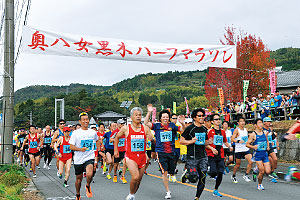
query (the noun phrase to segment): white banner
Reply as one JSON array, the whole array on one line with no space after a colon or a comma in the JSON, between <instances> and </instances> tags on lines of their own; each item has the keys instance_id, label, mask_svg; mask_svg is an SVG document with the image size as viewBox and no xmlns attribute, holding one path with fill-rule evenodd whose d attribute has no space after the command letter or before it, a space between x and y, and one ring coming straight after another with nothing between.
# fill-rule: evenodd
<instances>
[{"instance_id":1,"label":"white banner","mask_svg":"<svg viewBox=\"0 0 300 200\"><path fill-rule=\"evenodd\" d=\"M106 38L92 36L58 33L46 31L25 26L23 27L22 44L22 52L35 54L50 55L70 56L109 59L122 60L136 61L151 62L172 64L184 64L195 65L201 67L213 67L236 68L236 46L232 45L206 45L184 44L177 44L157 43Z\"/></svg>"}]
</instances>

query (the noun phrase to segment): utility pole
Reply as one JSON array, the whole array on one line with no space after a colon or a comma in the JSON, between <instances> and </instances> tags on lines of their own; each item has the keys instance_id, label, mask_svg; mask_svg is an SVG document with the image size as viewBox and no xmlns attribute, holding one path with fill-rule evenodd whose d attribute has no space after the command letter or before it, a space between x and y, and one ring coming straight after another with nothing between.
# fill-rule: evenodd
<instances>
[{"instance_id":1,"label":"utility pole","mask_svg":"<svg viewBox=\"0 0 300 200\"><path fill-rule=\"evenodd\" d=\"M14 0L5 0L5 24L4 35L5 39L4 44L4 60L3 93L3 137L2 142L3 140L2 146L1 153L2 151L1 162L3 164L12 164L13 160L13 147L12 143L13 139L14 119L13 120L14 114Z\"/></svg>"},{"instance_id":2,"label":"utility pole","mask_svg":"<svg viewBox=\"0 0 300 200\"><path fill-rule=\"evenodd\" d=\"M31 111L29 116L30 118L30 125L33 125L32 115L32 111Z\"/></svg>"}]
</instances>

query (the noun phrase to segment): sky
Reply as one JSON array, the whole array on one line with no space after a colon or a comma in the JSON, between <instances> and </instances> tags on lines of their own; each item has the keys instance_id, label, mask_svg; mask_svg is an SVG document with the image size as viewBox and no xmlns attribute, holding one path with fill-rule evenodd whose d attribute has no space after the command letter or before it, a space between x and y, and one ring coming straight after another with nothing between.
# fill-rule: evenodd
<instances>
[{"instance_id":1,"label":"sky","mask_svg":"<svg viewBox=\"0 0 300 200\"><path fill-rule=\"evenodd\" d=\"M224 33L224 27L233 26L246 32L260 37L270 50L274 50L284 47L300 47L300 28L299 24L300 16L300 0L254 0L250 1L232 0L223 1L219 0L143 0L116 0L112 1L96 0L32 0L27 25L37 28L56 32L98 36L102 37L144 41L168 43L197 44L204 44L219 45ZM21 53L15 66L15 90L32 85L67 85L74 83L101 85L111 85L115 83L142 73L162 73L177 70L181 71L196 70L198 66L189 66L125 61L120 61L72 57L36 55Z\"/></svg>"}]
</instances>

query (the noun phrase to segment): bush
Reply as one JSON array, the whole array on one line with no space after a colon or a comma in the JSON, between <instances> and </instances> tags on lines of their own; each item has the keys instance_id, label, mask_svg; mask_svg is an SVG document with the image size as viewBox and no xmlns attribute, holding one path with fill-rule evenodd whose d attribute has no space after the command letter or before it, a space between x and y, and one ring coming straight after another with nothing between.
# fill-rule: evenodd
<instances>
[{"instance_id":1,"label":"bush","mask_svg":"<svg viewBox=\"0 0 300 200\"><path fill-rule=\"evenodd\" d=\"M26 181L26 177L22 175L17 171L9 171L11 172L7 172L3 175L2 176L0 182L9 187L10 186L14 186L20 183L24 183Z\"/></svg>"}]
</instances>

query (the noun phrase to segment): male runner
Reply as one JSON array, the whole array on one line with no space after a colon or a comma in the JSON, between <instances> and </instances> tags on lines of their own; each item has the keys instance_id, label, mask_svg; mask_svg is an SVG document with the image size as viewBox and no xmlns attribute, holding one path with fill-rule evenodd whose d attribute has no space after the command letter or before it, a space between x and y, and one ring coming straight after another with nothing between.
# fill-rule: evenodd
<instances>
[{"instance_id":1,"label":"male runner","mask_svg":"<svg viewBox=\"0 0 300 200\"><path fill-rule=\"evenodd\" d=\"M72 152L71 152L69 140L70 140L70 135L69 137L70 132L71 132L69 127L64 127L63 131L64 135L65 136L60 137L56 143L54 147L54 149L59 158L59 178L62 179L63 168L64 169L65 167L65 172L64 187L69 187L68 183L67 182L69 178L70 174L70 170L72 161ZM58 150L58 146L60 146L60 151Z\"/></svg>"},{"instance_id":2,"label":"male runner","mask_svg":"<svg viewBox=\"0 0 300 200\"><path fill-rule=\"evenodd\" d=\"M51 144L53 148L55 143L56 142L57 142L60 137L65 135L63 133L63 129L65 126L65 120L61 119L58 122L59 127L58 128L54 133L53 136L52 142ZM57 154L56 153L57 163L56 161L57 171L57 176L59 176L59 159ZM59 147L58 148L59 150Z\"/></svg>"},{"instance_id":3,"label":"male runner","mask_svg":"<svg viewBox=\"0 0 300 200\"><path fill-rule=\"evenodd\" d=\"M270 147L268 151L269 161L271 165L271 174L268 176L271 178L278 179L278 177L275 171L277 169L277 165L278 161L276 154L274 151L273 145L275 148L277 144L276 140L276 136L273 131L272 132L270 126L272 122L271 118L267 117L265 117L263 121L263 130L268 132L267 136L270 145L268 146ZM274 145L272 144L273 142L274 144Z\"/></svg>"},{"instance_id":4,"label":"male runner","mask_svg":"<svg viewBox=\"0 0 300 200\"><path fill-rule=\"evenodd\" d=\"M232 163L233 163L233 151L229 151L231 150L225 146L227 145L223 144L224 152L224 157L225 167L226 173L229 173L229 170L228 166ZM232 133L229 126L229 122L227 121L223 121L222 125L222 129L225 131L227 140L227 142L231 145L229 146L233 146L231 144L231 139ZM228 162L227 160L228 158Z\"/></svg>"},{"instance_id":5,"label":"male runner","mask_svg":"<svg viewBox=\"0 0 300 200\"><path fill-rule=\"evenodd\" d=\"M120 139L125 135L126 139L126 150L125 161L128 168L132 177L130 183L130 192L126 199L127 200L135 200L135 195L138 189L142 179L145 170L146 162L146 137L151 141L153 140L152 135L148 127L141 124L142 117L142 113L143 113L142 109L138 107L134 107L130 113L132 121L132 124L123 126L116 136L114 146L114 154L116 158L119 158L119 154L118 145Z\"/></svg>"},{"instance_id":6,"label":"male runner","mask_svg":"<svg viewBox=\"0 0 300 200\"><path fill-rule=\"evenodd\" d=\"M214 128L208 131L207 138L213 140L213 143L207 146L206 149L209 164L210 168L210 174L212 177L216 177L215 189L212 196L221 197L223 196L218 192L218 189L222 181L225 166L224 165L224 149L222 145L225 144L226 147L231 151L233 151L233 149L227 141L227 139L225 131L220 129L221 119L219 114L213 114L212 117Z\"/></svg>"},{"instance_id":7,"label":"male runner","mask_svg":"<svg viewBox=\"0 0 300 200\"><path fill-rule=\"evenodd\" d=\"M19 150L20 166L23 166L24 150L25 149L21 150L21 148L23 145L23 143L27 135L26 134L25 129L21 128L23 129L20 129L20 134L17 136L16 143L19 144Z\"/></svg>"},{"instance_id":8,"label":"male runner","mask_svg":"<svg viewBox=\"0 0 300 200\"><path fill-rule=\"evenodd\" d=\"M29 149L28 150L29 155L31 163L31 167L33 172L33 178L35 178L37 177L36 172L36 166L38 166L40 162L40 152L39 150L42 145L43 144L41 135L37 134L35 126L31 125L30 128L30 134L27 135L25 139L22 147L21 150L23 150L26 143L28 142Z\"/></svg>"},{"instance_id":9,"label":"male runner","mask_svg":"<svg viewBox=\"0 0 300 200\"><path fill-rule=\"evenodd\" d=\"M76 189L76 200L81 200L80 193L81 184L83 177L83 172L86 171L86 186L85 184L87 198L93 197L91 189L90 184L92 180L94 170L97 166L97 162L95 162L95 155L93 145L95 142L98 149L100 148L100 141L97 135L96 131L88 128L89 124L89 118L88 113L84 112L79 115L79 121L81 125L81 128L74 131L71 138L69 142L70 144L70 148L74 153L74 164L76 179L75 185Z\"/></svg>"},{"instance_id":10,"label":"male runner","mask_svg":"<svg viewBox=\"0 0 300 200\"><path fill-rule=\"evenodd\" d=\"M250 135L248 140L246 144L247 147L255 150L253 157L259 170L259 175L257 176L258 182L257 190L264 190L264 188L262 184L264 173L269 174L271 173L270 165L267 152L270 147L269 148L269 143L267 137L267 131L263 130L263 126L264 126L262 119L259 119L255 120L255 131L251 134Z\"/></svg>"},{"instance_id":11,"label":"male runner","mask_svg":"<svg viewBox=\"0 0 300 200\"><path fill-rule=\"evenodd\" d=\"M114 158L114 145L112 141L110 141L110 139L113 135L113 133L111 133L117 129L116 123L111 123L110 127L110 131L106 132L103 137L103 140L104 138L106 142L105 145L105 151L106 161L106 165L110 165L109 170L106 177L109 181L111 179L111 175L110 174L113 168Z\"/></svg>"},{"instance_id":12,"label":"male runner","mask_svg":"<svg viewBox=\"0 0 300 200\"><path fill-rule=\"evenodd\" d=\"M50 166L49 166L51 162L52 158L53 149L51 147L52 138L52 134L51 129L49 125L48 125L44 128L46 129L43 137L44 143L44 168L48 168L46 169L50 170Z\"/></svg>"},{"instance_id":13,"label":"male runner","mask_svg":"<svg viewBox=\"0 0 300 200\"><path fill-rule=\"evenodd\" d=\"M159 113L159 119L160 123L153 123L153 124L149 121L150 115L153 111L153 107L150 103L147 107L148 107L148 111L144 123L151 129L155 130L156 145L155 149L156 149L159 164L162 174L163 183L166 191L165 199L171 199L171 193L169 188L168 179L167 175L174 176L176 167L175 162L175 154L174 156L175 148L175 138L177 134L177 131L183 132L185 127L184 121L183 117L179 116L179 121L183 126L176 126L174 123L170 122L170 113L168 110L164 110Z\"/></svg>"},{"instance_id":14,"label":"male runner","mask_svg":"<svg viewBox=\"0 0 300 200\"><path fill-rule=\"evenodd\" d=\"M235 151L236 165L234 166L232 178L232 182L234 183L238 183L237 179L236 178L236 173L239 168L241 163L241 159L244 158L246 159L248 163L245 175L243 177L246 182L250 182L249 174L252 166L252 156L250 152L248 147L246 147L246 143L248 140L248 132L246 128L245 127L245 118L241 117L239 117L238 120L238 125L236 129L235 129L231 138L231 142L235 142Z\"/></svg>"},{"instance_id":15,"label":"male runner","mask_svg":"<svg viewBox=\"0 0 300 200\"><path fill-rule=\"evenodd\" d=\"M204 123L205 111L201 109L196 109L192 111L191 116L194 120L193 124L187 127L182 134L180 140L180 144L187 145L187 165L194 165L198 173L199 179L196 192L195 199L199 199L204 189L205 185L205 181L208 163L205 148L209 143L208 141L206 128L204 128L203 123ZM187 172L185 169L185 173L181 176L184 177Z\"/></svg>"}]
</instances>

